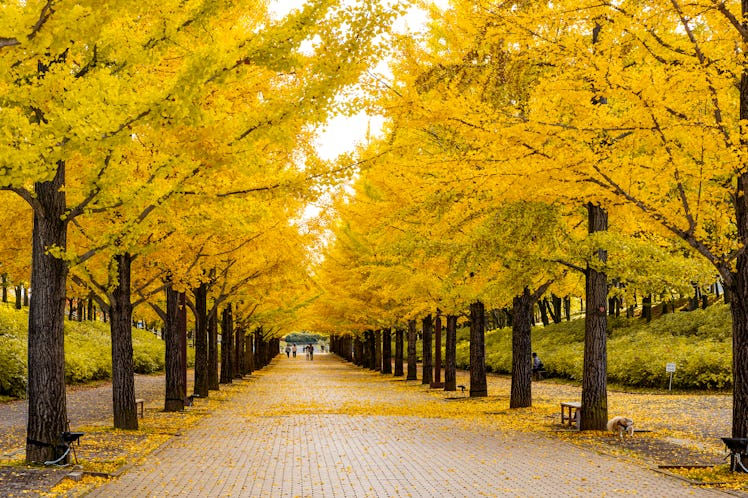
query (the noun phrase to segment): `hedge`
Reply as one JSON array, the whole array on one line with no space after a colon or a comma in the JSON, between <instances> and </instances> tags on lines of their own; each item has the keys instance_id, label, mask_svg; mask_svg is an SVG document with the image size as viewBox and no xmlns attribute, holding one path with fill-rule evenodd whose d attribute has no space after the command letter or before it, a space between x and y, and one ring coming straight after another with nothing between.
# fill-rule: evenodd
<instances>
[{"instance_id":1,"label":"hedge","mask_svg":"<svg viewBox=\"0 0 748 498\"><path fill-rule=\"evenodd\" d=\"M82 321L65 321L65 372L66 382L71 384L111 378L111 345L109 325L102 322ZM27 375L27 332L28 314L26 309L16 310L12 306L0 305L0 395L21 398L25 396ZM133 328L133 355L135 372L145 374L163 371L165 353L164 342L152 333L142 329ZM194 364L194 351L189 351L188 362Z\"/></svg>"},{"instance_id":2,"label":"hedge","mask_svg":"<svg viewBox=\"0 0 748 498\"><path fill-rule=\"evenodd\" d=\"M684 389L726 389L732 387L732 340L730 311L728 305L716 304L706 309L664 315L648 324L640 319L610 319L609 324L607 350L609 382L628 386L643 387L667 387L670 378L665 369L667 363L676 363L676 371L673 376L673 387ZM540 326L532 328L532 349L538 353L550 375L581 382L583 366L584 320L574 320L544 327ZM486 367L489 372L511 373L511 328L505 328L486 332ZM459 334L457 361L460 368L467 368L469 364L468 332L462 329Z\"/></svg>"}]
</instances>

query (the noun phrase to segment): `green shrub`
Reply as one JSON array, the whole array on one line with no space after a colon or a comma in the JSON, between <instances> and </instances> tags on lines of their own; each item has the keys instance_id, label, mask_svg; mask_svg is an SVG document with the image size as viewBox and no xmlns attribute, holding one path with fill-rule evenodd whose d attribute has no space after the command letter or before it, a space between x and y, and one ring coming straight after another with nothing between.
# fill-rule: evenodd
<instances>
[{"instance_id":1,"label":"green shrub","mask_svg":"<svg viewBox=\"0 0 748 498\"><path fill-rule=\"evenodd\" d=\"M0 394L20 398L25 396L27 378L26 375L26 363L25 346L24 341L13 335L0 335Z\"/></svg>"},{"instance_id":2,"label":"green shrub","mask_svg":"<svg viewBox=\"0 0 748 498\"><path fill-rule=\"evenodd\" d=\"M638 387L668 387L669 375L665 370L666 363L676 363L676 371L673 376L673 387L688 389L726 389L732 386L731 364L732 359L731 318L728 306L719 303L704 310L666 314L648 324L639 319L613 318L609 320L607 350L609 382ZM550 375L578 381L582 380L584 345L584 319L532 328L532 350L537 351ZM486 332L486 367L489 372L511 373L511 328ZM464 328L458 336L457 363L460 368L469 368L469 333Z\"/></svg>"},{"instance_id":3,"label":"green shrub","mask_svg":"<svg viewBox=\"0 0 748 498\"><path fill-rule=\"evenodd\" d=\"M109 323L84 321L85 322L65 321L65 377L67 383L80 383L111 378L111 345ZM28 309L16 310L11 306L0 303L0 394L15 397L25 396L27 377L27 339ZM151 373L162 371L164 367L164 342L151 333L141 329L133 329L133 351L134 368L136 373ZM194 365L194 348L188 348L188 364Z\"/></svg>"}]
</instances>

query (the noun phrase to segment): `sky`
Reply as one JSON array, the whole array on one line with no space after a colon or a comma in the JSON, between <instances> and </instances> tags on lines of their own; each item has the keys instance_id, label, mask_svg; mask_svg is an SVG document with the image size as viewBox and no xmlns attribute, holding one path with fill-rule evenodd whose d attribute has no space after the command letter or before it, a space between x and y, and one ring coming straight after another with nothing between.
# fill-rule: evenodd
<instances>
[{"instance_id":1,"label":"sky","mask_svg":"<svg viewBox=\"0 0 748 498\"><path fill-rule=\"evenodd\" d=\"M353 116L346 116L338 115L330 119L324 128L320 129L317 140L317 147L318 153L322 159L333 159L343 153L353 150L356 144L365 142L368 133L372 137L376 137L381 132L384 120L381 116L370 116L362 112ZM424 27L427 19L426 13L414 7L395 25L395 31L418 31ZM271 0L269 4L270 12L279 18L305 4L305 0ZM445 5L448 0L436 0L436 5ZM386 65L380 67L382 71L386 71Z\"/></svg>"}]
</instances>

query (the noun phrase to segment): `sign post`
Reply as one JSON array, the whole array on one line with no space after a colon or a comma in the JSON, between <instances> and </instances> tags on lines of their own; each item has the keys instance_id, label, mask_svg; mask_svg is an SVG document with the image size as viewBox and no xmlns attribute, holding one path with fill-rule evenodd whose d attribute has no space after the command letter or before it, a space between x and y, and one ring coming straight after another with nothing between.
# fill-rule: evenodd
<instances>
[{"instance_id":1,"label":"sign post","mask_svg":"<svg viewBox=\"0 0 748 498\"><path fill-rule=\"evenodd\" d=\"M674 363L667 363L666 366L666 372L669 373L669 391L671 391L672 387L672 382L673 374L676 370L676 364Z\"/></svg>"}]
</instances>

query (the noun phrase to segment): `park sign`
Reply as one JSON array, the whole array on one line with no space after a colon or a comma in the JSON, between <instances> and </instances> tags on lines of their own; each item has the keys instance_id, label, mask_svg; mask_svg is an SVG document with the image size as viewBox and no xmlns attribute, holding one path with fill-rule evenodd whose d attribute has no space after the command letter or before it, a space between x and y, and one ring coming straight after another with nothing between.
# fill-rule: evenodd
<instances>
[{"instance_id":1,"label":"park sign","mask_svg":"<svg viewBox=\"0 0 748 498\"><path fill-rule=\"evenodd\" d=\"M676 370L676 364L673 362L669 362L667 363L666 364L666 372L669 373L669 392L672 388L672 382L673 374Z\"/></svg>"}]
</instances>

